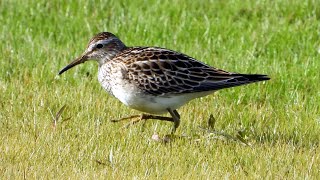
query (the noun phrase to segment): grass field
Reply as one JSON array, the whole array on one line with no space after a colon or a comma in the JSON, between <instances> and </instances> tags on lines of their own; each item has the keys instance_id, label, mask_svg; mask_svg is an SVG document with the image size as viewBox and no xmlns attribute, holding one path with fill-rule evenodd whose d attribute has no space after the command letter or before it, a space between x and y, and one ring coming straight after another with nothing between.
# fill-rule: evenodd
<instances>
[{"instance_id":1,"label":"grass field","mask_svg":"<svg viewBox=\"0 0 320 180\"><path fill-rule=\"evenodd\" d=\"M320 95L319 91L320 75L320 1L254 1L184 1L180 0L168 1L146 0L126 1L111 0L106 3L98 0L76 2L1 0L0 8L0 105L0 179L112 179L218 179L222 178L229 179L320 179ZM135 125L127 129L122 129L123 123L113 124L109 120L140 113L126 107L105 92L100 86L97 80L97 63L91 62L81 65L58 77L58 71L82 53L91 37L100 31L110 31L118 36L129 46L158 46L176 50L187 54L212 66L235 72L268 74L272 79L267 82L223 90L209 96L195 100L179 109L182 121L175 137L168 143L154 141L151 137L155 133L162 137L170 132L171 123L152 121ZM206 132L198 127L209 128L207 121L211 114L216 118L215 130L232 136L235 140L222 135ZM60 118L56 118L59 110L65 105ZM54 126L53 119L58 119Z\"/></svg>"}]
</instances>

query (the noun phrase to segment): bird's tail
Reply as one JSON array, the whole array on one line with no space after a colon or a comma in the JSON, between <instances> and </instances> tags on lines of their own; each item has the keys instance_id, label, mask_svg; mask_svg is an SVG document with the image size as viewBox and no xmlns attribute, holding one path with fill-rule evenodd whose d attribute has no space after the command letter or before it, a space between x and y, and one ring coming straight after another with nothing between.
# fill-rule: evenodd
<instances>
[{"instance_id":1,"label":"bird's tail","mask_svg":"<svg viewBox=\"0 0 320 180\"><path fill-rule=\"evenodd\" d=\"M234 74L219 76L212 76L210 80L208 77L208 80L200 83L202 84L193 88L193 91L210 91L233 87L240 86L257 82L261 81L265 81L270 79L267 75L255 74L240 74L234 73Z\"/></svg>"},{"instance_id":2,"label":"bird's tail","mask_svg":"<svg viewBox=\"0 0 320 180\"><path fill-rule=\"evenodd\" d=\"M235 79L237 79L239 81L245 81L249 83L252 82L263 81L270 80L270 76L269 78L268 75L256 74L235 74L235 76L239 75L239 77Z\"/></svg>"}]
</instances>

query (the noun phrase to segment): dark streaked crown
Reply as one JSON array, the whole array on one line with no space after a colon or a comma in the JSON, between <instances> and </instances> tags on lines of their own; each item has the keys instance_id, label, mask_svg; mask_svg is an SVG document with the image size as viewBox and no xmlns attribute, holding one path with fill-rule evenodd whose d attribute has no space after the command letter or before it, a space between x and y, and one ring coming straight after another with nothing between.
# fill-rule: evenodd
<instances>
[{"instance_id":1,"label":"dark streaked crown","mask_svg":"<svg viewBox=\"0 0 320 180\"><path fill-rule=\"evenodd\" d=\"M88 44L89 45L100 40L107 39L111 37L116 37L116 38L118 37L113 34L109 32L101 32L97 34L92 38L91 38Z\"/></svg>"}]
</instances>

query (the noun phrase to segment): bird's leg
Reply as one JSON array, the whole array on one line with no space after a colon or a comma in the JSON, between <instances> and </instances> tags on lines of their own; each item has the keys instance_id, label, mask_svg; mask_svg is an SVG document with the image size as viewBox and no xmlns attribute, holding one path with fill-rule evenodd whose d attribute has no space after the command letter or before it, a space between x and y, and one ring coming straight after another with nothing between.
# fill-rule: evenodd
<instances>
[{"instance_id":1,"label":"bird's leg","mask_svg":"<svg viewBox=\"0 0 320 180\"><path fill-rule=\"evenodd\" d=\"M174 122L174 121L173 117L167 117L154 115L146 114L143 114L139 115L135 115L119 119L115 120L111 120L111 122L119 122L125 120L134 119L136 120L132 120L129 124L125 125L125 127L129 127L129 126L138 122L142 120L154 119L159 120Z\"/></svg>"},{"instance_id":2,"label":"bird's leg","mask_svg":"<svg viewBox=\"0 0 320 180\"><path fill-rule=\"evenodd\" d=\"M112 122L118 122L126 120L133 119L141 117L141 115L133 115L131 116L119 119L113 120L110 121Z\"/></svg>"},{"instance_id":3,"label":"bird's leg","mask_svg":"<svg viewBox=\"0 0 320 180\"><path fill-rule=\"evenodd\" d=\"M173 111L180 121L180 116L178 112L176 111L178 110L175 110Z\"/></svg>"},{"instance_id":4,"label":"bird's leg","mask_svg":"<svg viewBox=\"0 0 320 180\"><path fill-rule=\"evenodd\" d=\"M170 108L167 109L168 111L172 117L174 123L173 127L171 131L171 134L174 134L177 128L179 127L180 123L180 117L179 113L175 110L171 110Z\"/></svg>"}]
</instances>

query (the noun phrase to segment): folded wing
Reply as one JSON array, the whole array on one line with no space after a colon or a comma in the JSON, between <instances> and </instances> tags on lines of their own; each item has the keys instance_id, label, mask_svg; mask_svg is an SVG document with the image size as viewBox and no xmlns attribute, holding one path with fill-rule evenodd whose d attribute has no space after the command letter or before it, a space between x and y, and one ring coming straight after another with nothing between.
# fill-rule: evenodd
<instances>
[{"instance_id":1,"label":"folded wing","mask_svg":"<svg viewBox=\"0 0 320 180\"><path fill-rule=\"evenodd\" d=\"M127 77L129 81L136 83L141 90L150 94L155 95L180 94L189 93L208 91L213 91L226 88L243 85L259 81L270 80L266 75L252 74L238 74L225 71L211 67L188 56L177 52L161 48L136 48L136 50L130 51L128 61L124 61L127 65Z\"/></svg>"}]
</instances>

